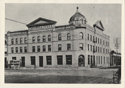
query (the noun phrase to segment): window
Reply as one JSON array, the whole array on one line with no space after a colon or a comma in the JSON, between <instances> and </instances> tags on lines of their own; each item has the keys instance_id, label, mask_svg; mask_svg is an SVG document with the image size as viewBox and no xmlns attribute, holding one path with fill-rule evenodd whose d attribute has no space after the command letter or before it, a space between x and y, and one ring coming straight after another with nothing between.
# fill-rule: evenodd
<instances>
[{"instance_id":1,"label":"window","mask_svg":"<svg viewBox=\"0 0 125 88\"><path fill-rule=\"evenodd\" d=\"M72 55L66 55L66 65L72 65Z\"/></svg>"},{"instance_id":2,"label":"window","mask_svg":"<svg viewBox=\"0 0 125 88\"><path fill-rule=\"evenodd\" d=\"M80 32L79 37L79 39L83 39L83 34L84 33Z\"/></svg>"},{"instance_id":3,"label":"window","mask_svg":"<svg viewBox=\"0 0 125 88\"><path fill-rule=\"evenodd\" d=\"M88 65L90 65L90 55L88 55Z\"/></svg>"},{"instance_id":4,"label":"window","mask_svg":"<svg viewBox=\"0 0 125 88\"><path fill-rule=\"evenodd\" d=\"M37 42L40 42L40 36L37 37Z\"/></svg>"},{"instance_id":5,"label":"window","mask_svg":"<svg viewBox=\"0 0 125 88\"><path fill-rule=\"evenodd\" d=\"M100 63L100 55L99 57L99 65Z\"/></svg>"},{"instance_id":6,"label":"window","mask_svg":"<svg viewBox=\"0 0 125 88\"><path fill-rule=\"evenodd\" d=\"M11 44L14 44L14 39L12 38L11 40Z\"/></svg>"},{"instance_id":7,"label":"window","mask_svg":"<svg viewBox=\"0 0 125 88\"><path fill-rule=\"evenodd\" d=\"M60 44L58 44L58 51L61 51L62 49L62 45Z\"/></svg>"},{"instance_id":8,"label":"window","mask_svg":"<svg viewBox=\"0 0 125 88\"><path fill-rule=\"evenodd\" d=\"M16 44L18 44L18 38L16 38Z\"/></svg>"},{"instance_id":9,"label":"window","mask_svg":"<svg viewBox=\"0 0 125 88\"><path fill-rule=\"evenodd\" d=\"M24 43L27 43L27 38L25 37L24 39Z\"/></svg>"},{"instance_id":10,"label":"window","mask_svg":"<svg viewBox=\"0 0 125 88\"><path fill-rule=\"evenodd\" d=\"M91 52L92 50L92 44L91 46Z\"/></svg>"},{"instance_id":11,"label":"window","mask_svg":"<svg viewBox=\"0 0 125 88\"><path fill-rule=\"evenodd\" d=\"M48 45L48 51L51 51L51 45Z\"/></svg>"},{"instance_id":12,"label":"window","mask_svg":"<svg viewBox=\"0 0 125 88\"><path fill-rule=\"evenodd\" d=\"M47 51L46 50L46 46L44 44L43 46L43 52Z\"/></svg>"},{"instance_id":13,"label":"window","mask_svg":"<svg viewBox=\"0 0 125 88\"><path fill-rule=\"evenodd\" d=\"M89 33L88 35L88 41L89 39Z\"/></svg>"},{"instance_id":14,"label":"window","mask_svg":"<svg viewBox=\"0 0 125 88\"><path fill-rule=\"evenodd\" d=\"M24 48L24 52L27 52L27 47L25 46Z\"/></svg>"},{"instance_id":15,"label":"window","mask_svg":"<svg viewBox=\"0 0 125 88\"><path fill-rule=\"evenodd\" d=\"M88 45L88 52L89 50L89 43Z\"/></svg>"},{"instance_id":16,"label":"window","mask_svg":"<svg viewBox=\"0 0 125 88\"><path fill-rule=\"evenodd\" d=\"M61 40L61 34L58 35L58 40Z\"/></svg>"},{"instance_id":17,"label":"window","mask_svg":"<svg viewBox=\"0 0 125 88\"><path fill-rule=\"evenodd\" d=\"M79 49L82 50L83 50L83 43L80 43L79 45Z\"/></svg>"},{"instance_id":18,"label":"window","mask_svg":"<svg viewBox=\"0 0 125 88\"><path fill-rule=\"evenodd\" d=\"M67 35L67 40L71 40L71 34L69 32Z\"/></svg>"},{"instance_id":19,"label":"window","mask_svg":"<svg viewBox=\"0 0 125 88\"><path fill-rule=\"evenodd\" d=\"M97 42L97 36L96 38L96 44Z\"/></svg>"},{"instance_id":20,"label":"window","mask_svg":"<svg viewBox=\"0 0 125 88\"><path fill-rule=\"evenodd\" d=\"M46 38L44 34L43 38L43 42L46 42Z\"/></svg>"},{"instance_id":21,"label":"window","mask_svg":"<svg viewBox=\"0 0 125 88\"><path fill-rule=\"evenodd\" d=\"M71 44L67 44L67 50L71 50Z\"/></svg>"},{"instance_id":22,"label":"window","mask_svg":"<svg viewBox=\"0 0 125 88\"><path fill-rule=\"evenodd\" d=\"M92 41L92 35L90 35L90 41Z\"/></svg>"},{"instance_id":23,"label":"window","mask_svg":"<svg viewBox=\"0 0 125 88\"><path fill-rule=\"evenodd\" d=\"M98 53L99 51L99 46L98 48Z\"/></svg>"},{"instance_id":24,"label":"window","mask_svg":"<svg viewBox=\"0 0 125 88\"><path fill-rule=\"evenodd\" d=\"M52 61L51 56L46 56L47 61L46 59L47 62L47 65L52 65Z\"/></svg>"},{"instance_id":25,"label":"window","mask_svg":"<svg viewBox=\"0 0 125 88\"><path fill-rule=\"evenodd\" d=\"M11 53L14 53L14 49L15 48L11 47Z\"/></svg>"},{"instance_id":26,"label":"window","mask_svg":"<svg viewBox=\"0 0 125 88\"><path fill-rule=\"evenodd\" d=\"M35 46L32 46L32 52L35 52Z\"/></svg>"},{"instance_id":27,"label":"window","mask_svg":"<svg viewBox=\"0 0 125 88\"><path fill-rule=\"evenodd\" d=\"M94 35L93 37L93 43L94 41Z\"/></svg>"},{"instance_id":28,"label":"window","mask_svg":"<svg viewBox=\"0 0 125 88\"><path fill-rule=\"evenodd\" d=\"M22 53L22 47L20 47L20 53Z\"/></svg>"},{"instance_id":29,"label":"window","mask_svg":"<svg viewBox=\"0 0 125 88\"><path fill-rule=\"evenodd\" d=\"M15 49L16 53L18 53L18 47L15 47L16 51Z\"/></svg>"},{"instance_id":30,"label":"window","mask_svg":"<svg viewBox=\"0 0 125 88\"><path fill-rule=\"evenodd\" d=\"M35 65L35 56L31 56L31 65Z\"/></svg>"},{"instance_id":31,"label":"window","mask_svg":"<svg viewBox=\"0 0 125 88\"><path fill-rule=\"evenodd\" d=\"M98 45L99 43L99 37L98 39Z\"/></svg>"},{"instance_id":32,"label":"window","mask_svg":"<svg viewBox=\"0 0 125 88\"><path fill-rule=\"evenodd\" d=\"M63 56L62 55L58 55L57 58L57 65L63 65Z\"/></svg>"},{"instance_id":33,"label":"window","mask_svg":"<svg viewBox=\"0 0 125 88\"><path fill-rule=\"evenodd\" d=\"M40 52L40 46L37 46L37 52Z\"/></svg>"},{"instance_id":34,"label":"window","mask_svg":"<svg viewBox=\"0 0 125 88\"><path fill-rule=\"evenodd\" d=\"M32 43L35 43L35 37L32 37Z\"/></svg>"},{"instance_id":35,"label":"window","mask_svg":"<svg viewBox=\"0 0 125 88\"><path fill-rule=\"evenodd\" d=\"M103 41L103 46L104 44L104 39Z\"/></svg>"},{"instance_id":36,"label":"window","mask_svg":"<svg viewBox=\"0 0 125 88\"><path fill-rule=\"evenodd\" d=\"M52 36L48 35L48 41L51 41L51 37Z\"/></svg>"},{"instance_id":37,"label":"window","mask_svg":"<svg viewBox=\"0 0 125 88\"><path fill-rule=\"evenodd\" d=\"M97 51L97 45L96 47L96 53Z\"/></svg>"},{"instance_id":38,"label":"window","mask_svg":"<svg viewBox=\"0 0 125 88\"><path fill-rule=\"evenodd\" d=\"M101 57L101 65L102 63L102 55Z\"/></svg>"},{"instance_id":39,"label":"window","mask_svg":"<svg viewBox=\"0 0 125 88\"><path fill-rule=\"evenodd\" d=\"M22 38L20 38L20 44L22 44Z\"/></svg>"},{"instance_id":40,"label":"window","mask_svg":"<svg viewBox=\"0 0 125 88\"><path fill-rule=\"evenodd\" d=\"M105 63L105 55L104 57L104 65Z\"/></svg>"}]
</instances>

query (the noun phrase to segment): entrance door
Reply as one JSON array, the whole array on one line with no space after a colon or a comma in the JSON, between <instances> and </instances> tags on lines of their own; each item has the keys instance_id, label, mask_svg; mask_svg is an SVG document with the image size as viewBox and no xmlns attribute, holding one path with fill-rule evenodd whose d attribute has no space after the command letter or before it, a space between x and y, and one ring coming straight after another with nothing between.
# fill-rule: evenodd
<instances>
[{"instance_id":1,"label":"entrance door","mask_svg":"<svg viewBox=\"0 0 125 88\"><path fill-rule=\"evenodd\" d=\"M22 62L22 67L25 67L25 57L23 57L21 58Z\"/></svg>"},{"instance_id":2,"label":"entrance door","mask_svg":"<svg viewBox=\"0 0 125 88\"><path fill-rule=\"evenodd\" d=\"M80 55L78 58L78 66L81 67L85 67L85 59L83 55Z\"/></svg>"},{"instance_id":3,"label":"entrance door","mask_svg":"<svg viewBox=\"0 0 125 88\"><path fill-rule=\"evenodd\" d=\"M39 67L43 67L43 56L39 56Z\"/></svg>"},{"instance_id":4,"label":"entrance door","mask_svg":"<svg viewBox=\"0 0 125 88\"><path fill-rule=\"evenodd\" d=\"M95 67L95 56L91 56L91 67Z\"/></svg>"}]
</instances>

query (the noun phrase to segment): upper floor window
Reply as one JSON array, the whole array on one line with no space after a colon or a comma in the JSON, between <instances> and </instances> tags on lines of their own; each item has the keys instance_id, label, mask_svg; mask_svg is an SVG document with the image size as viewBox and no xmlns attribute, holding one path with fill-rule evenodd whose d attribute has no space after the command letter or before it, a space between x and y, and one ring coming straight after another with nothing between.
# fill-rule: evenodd
<instances>
[{"instance_id":1,"label":"upper floor window","mask_svg":"<svg viewBox=\"0 0 125 88\"><path fill-rule=\"evenodd\" d=\"M88 35L88 41L89 39L89 33Z\"/></svg>"},{"instance_id":2,"label":"upper floor window","mask_svg":"<svg viewBox=\"0 0 125 88\"><path fill-rule=\"evenodd\" d=\"M32 37L32 42L35 43L35 37Z\"/></svg>"},{"instance_id":3,"label":"upper floor window","mask_svg":"<svg viewBox=\"0 0 125 88\"><path fill-rule=\"evenodd\" d=\"M80 43L79 45L79 49L82 50L83 50L83 43Z\"/></svg>"},{"instance_id":4,"label":"upper floor window","mask_svg":"<svg viewBox=\"0 0 125 88\"><path fill-rule=\"evenodd\" d=\"M22 53L22 47L20 47L20 53Z\"/></svg>"},{"instance_id":5,"label":"upper floor window","mask_svg":"<svg viewBox=\"0 0 125 88\"><path fill-rule=\"evenodd\" d=\"M99 43L99 37L98 39L98 45Z\"/></svg>"},{"instance_id":6,"label":"upper floor window","mask_svg":"<svg viewBox=\"0 0 125 88\"><path fill-rule=\"evenodd\" d=\"M48 45L48 51L51 51L51 45Z\"/></svg>"},{"instance_id":7,"label":"upper floor window","mask_svg":"<svg viewBox=\"0 0 125 88\"><path fill-rule=\"evenodd\" d=\"M71 50L71 44L67 44L67 50Z\"/></svg>"},{"instance_id":8,"label":"upper floor window","mask_svg":"<svg viewBox=\"0 0 125 88\"><path fill-rule=\"evenodd\" d=\"M22 44L22 38L20 38L20 44Z\"/></svg>"},{"instance_id":9,"label":"upper floor window","mask_svg":"<svg viewBox=\"0 0 125 88\"><path fill-rule=\"evenodd\" d=\"M17 54L18 52L18 47L15 47L15 50Z\"/></svg>"},{"instance_id":10,"label":"upper floor window","mask_svg":"<svg viewBox=\"0 0 125 88\"><path fill-rule=\"evenodd\" d=\"M27 43L27 38L25 37L24 39L24 43Z\"/></svg>"},{"instance_id":11,"label":"upper floor window","mask_svg":"<svg viewBox=\"0 0 125 88\"><path fill-rule=\"evenodd\" d=\"M46 40L45 34L43 37L43 42L47 41Z\"/></svg>"},{"instance_id":12,"label":"upper floor window","mask_svg":"<svg viewBox=\"0 0 125 88\"><path fill-rule=\"evenodd\" d=\"M58 35L58 40L61 40L61 34Z\"/></svg>"},{"instance_id":13,"label":"upper floor window","mask_svg":"<svg viewBox=\"0 0 125 88\"><path fill-rule=\"evenodd\" d=\"M83 39L83 34L84 33L80 32L79 37L79 39Z\"/></svg>"},{"instance_id":14,"label":"upper floor window","mask_svg":"<svg viewBox=\"0 0 125 88\"><path fill-rule=\"evenodd\" d=\"M61 51L62 49L62 45L60 44L58 44L58 51Z\"/></svg>"},{"instance_id":15,"label":"upper floor window","mask_svg":"<svg viewBox=\"0 0 125 88\"><path fill-rule=\"evenodd\" d=\"M52 36L48 35L48 41L51 41L51 37Z\"/></svg>"},{"instance_id":16,"label":"upper floor window","mask_svg":"<svg viewBox=\"0 0 125 88\"><path fill-rule=\"evenodd\" d=\"M14 44L14 39L12 38L11 40L11 44Z\"/></svg>"},{"instance_id":17,"label":"upper floor window","mask_svg":"<svg viewBox=\"0 0 125 88\"><path fill-rule=\"evenodd\" d=\"M90 35L90 41L92 41L92 35Z\"/></svg>"},{"instance_id":18,"label":"upper floor window","mask_svg":"<svg viewBox=\"0 0 125 88\"><path fill-rule=\"evenodd\" d=\"M37 46L37 52L40 52L40 46Z\"/></svg>"},{"instance_id":19,"label":"upper floor window","mask_svg":"<svg viewBox=\"0 0 125 88\"><path fill-rule=\"evenodd\" d=\"M88 52L89 50L89 43L88 45Z\"/></svg>"},{"instance_id":20,"label":"upper floor window","mask_svg":"<svg viewBox=\"0 0 125 88\"><path fill-rule=\"evenodd\" d=\"M14 53L14 49L15 48L11 47L11 53Z\"/></svg>"},{"instance_id":21,"label":"upper floor window","mask_svg":"<svg viewBox=\"0 0 125 88\"><path fill-rule=\"evenodd\" d=\"M18 38L16 38L16 44L18 44Z\"/></svg>"},{"instance_id":22,"label":"upper floor window","mask_svg":"<svg viewBox=\"0 0 125 88\"><path fill-rule=\"evenodd\" d=\"M67 40L71 40L71 34L69 32L67 35Z\"/></svg>"},{"instance_id":23,"label":"upper floor window","mask_svg":"<svg viewBox=\"0 0 125 88\"><path fill-rule=\"evenodd\" d=\"M35 46L32 46L32 52L35 52Z\"/></svg>"},{"instance_id":24,"label":"upper floor window","mask_svg":"<svg viewBox=\"0 0 125 88\"><path fill-rule=\"evenodd\" d=\"M40 42L40 36L37 37L37 42Z\"/></svg>"},{"instance_id":25,"label":"upper floor window","mask_svg":"<svg viewBox=\"0 0 125 88\"><path fill-rule=\"evenodd\" d=\"M46 46L44 44L43 46L43 52L47 51L46 50Z\"/></svg>"},{"instance_id":26,"label":"upper floor window","mask_svg":"<svg viewBox=\"0 0 125 88\"><path fill-rule=\"evenodd\" d=\"M25 46L24 48L24 52L27 52L27 47Z\"/></svg>"}]
</instances>

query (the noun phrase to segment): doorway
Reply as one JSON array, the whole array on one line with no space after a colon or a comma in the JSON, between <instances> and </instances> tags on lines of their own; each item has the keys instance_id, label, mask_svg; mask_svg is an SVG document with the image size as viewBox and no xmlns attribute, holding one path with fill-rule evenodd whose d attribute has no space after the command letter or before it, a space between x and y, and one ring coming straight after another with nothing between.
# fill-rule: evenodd
<instances>
[{"instance_id":1,"label":"doorway","mask_svg":"<svg viewBox=\"0 0 125 88\"><path fill-rule=\"evenodd\" d=\"M25 67L25 57L21 57L21 62L20 63L21 67Z\"/></svg>"},{"instance_id":2,"label":"doorway","mask_svg":"<svg viewBox=\"0 0 125 88\"><path fill-rule=\"evenodd\" d=\"M85 60L84 55L80 55L78 58L78 66L81 67L85 67Z\"/></svg>"},{"instance_id":3,"label":"doorway","mask_svg":"<svg viewBox=\"0 0 125 88\"><path fill-rule=\"evenodd\" d=\"M39 67L43 67L43 56L39 56Z\"/></svg>"}]
</instances>

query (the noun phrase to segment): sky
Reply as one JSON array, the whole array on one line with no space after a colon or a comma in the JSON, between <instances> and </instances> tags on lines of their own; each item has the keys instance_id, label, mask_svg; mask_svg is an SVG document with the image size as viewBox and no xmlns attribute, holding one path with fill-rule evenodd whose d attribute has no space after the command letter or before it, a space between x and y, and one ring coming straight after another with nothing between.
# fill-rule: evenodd
<instances>
[{"instance_id":1,"label":"sky","mask_svg":"<svg viewBox=\"0 0 125 88\"><path fill-rule=\"evenodd\" d=\"M6 3L5 6L5 18L7 18L21 22L28 24L29 23L40 17L50 19L58 22L57 23L56 25L63 25L68 24L70 17L76 12L76 8L78 5L79 9L79 12L85 16L87 20L87 24L91 25L92 26L96 21L101 20L103 25L105 29L104 32L105 34L110 36L110 47L112 50L115 49L114 44L114 39L117 37L121 38L121 5L119 4L78 4L80 3L73 4L69 3L63 4L41 4L39 3L35 4L31 3L27 4L23 4L15 3L16 4L10 3ZM7 31L12 31L25 30L29 29L26 26L26 25L14 22L7 20L5 20L5 33L7 33ZM121 50L122 49L119 49L119 53Z\"/></svg>"}]
</instances>

